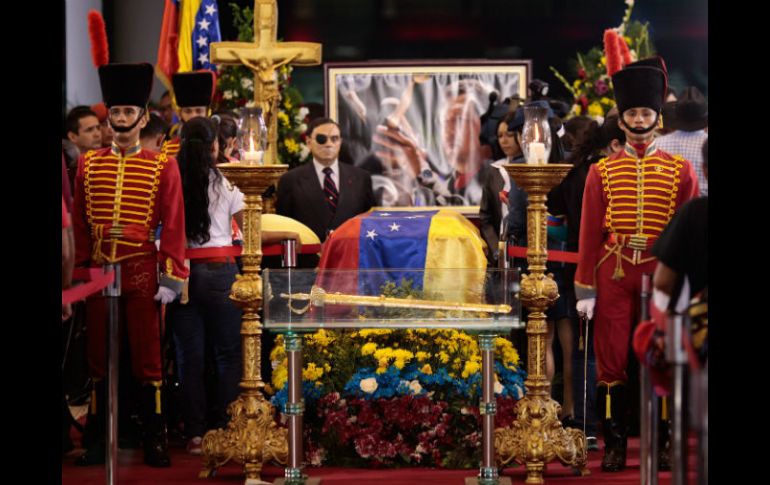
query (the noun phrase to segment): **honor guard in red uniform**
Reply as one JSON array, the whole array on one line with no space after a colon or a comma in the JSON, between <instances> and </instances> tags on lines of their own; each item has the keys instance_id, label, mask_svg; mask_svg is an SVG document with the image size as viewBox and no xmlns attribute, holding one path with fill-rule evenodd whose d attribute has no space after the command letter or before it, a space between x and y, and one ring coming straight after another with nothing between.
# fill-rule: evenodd
<instances>
[{"instance_id":1,"label":"honor guard in red uniform","mask_svg":"<svg viewBox=\"0 0 770 485\"><path fill-rule=\"evenodd\" d=\"M193 72L176 73L172 75L172 84L181 122L173 127L170 132L171 138L164 143L162 150L168 157L176 157L180 149L180 139L178 135L181 131L181 126L190 119L198 116L206 118L209 114L209 109L216 84L216 77L213 71L205 70L201 70Z\"/></svg>"},{"instance_id":2,"label":"honor guard in red uniform","mask_svg":"<svg viewBox=\"0 0 770 485\"><path fill-rule=\"evenodd\" d=\"M658 149L653 140L667 88L667 74L663 60L657 57L632 63L611 76L620 117L619 124L627 139L625 149L602 160L591 166L585 185L580 232L579 259L575 280L578 313L590 319L595 314L595 347L596 351L599 413L603 421L605 451L601 468L606 471L623 470L626 461L627 413L626 371L632 328L638 320L642 275L654 272L656 261L650 250L654 242L680 206L698 193L697 178L689 161Z\"/></svg>"},{"instance_id":3,"label":"honor guard in red uniform","mask_svg":"<svg viewBox=\"0 0 770 485\"><path fill-rule=\"evenodd\" d=\"M153 68L149 63L138 64L109 64L99 67L100 83L114 137L110 147L90 151L80 157L76 176L73 222L76 245L76 262L79 266L120 265L120 326L128 338L133 376L142 384L139 397L143 435L145 463L152 466L169 466L164 422L162 418L161 393L162 389L160 304L170 303L180 293L188 271L184 265L185 246L184 207L180 174L176 161L162 153L141 149L139 132L147 123L147 106L153 81ZM89 370L95 384L84 443L88 451L76 460L77 465L104 463L105 414L106 334L107 307L105 296L95 295L87 299L87 346ZM163 237L158 251L154 242L157 226L163 224Z\"/></svg>"}]
</instances>

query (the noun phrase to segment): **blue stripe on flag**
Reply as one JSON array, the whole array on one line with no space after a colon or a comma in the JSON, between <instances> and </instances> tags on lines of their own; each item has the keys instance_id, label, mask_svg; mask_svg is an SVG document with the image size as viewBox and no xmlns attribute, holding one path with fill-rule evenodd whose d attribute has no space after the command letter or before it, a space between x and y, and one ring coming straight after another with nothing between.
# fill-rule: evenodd
<instances>
[{"instance_id":1,"label":"blue stripe on flag","mask_svg":"<svg viewBox=\"0 0 770 485\"><path fill-rule=\"evenodd\" d=\"M191 41L192 45L193 63L193 70L206 69L216 71L216 65L211 63L209 45L213 42L221 42L221 35L219 25L217 2L214 0L202 0L196 16Z\"/></svg>"},{"instance_id":2,"label":"blue stripe on flag","mask_svg":"<svg viewBox=\"0 0 770 485\"><path fill-rule=\"evenodd\" d=\"M426 258L428 236L432 218L438 211L399 212L375 211L361 220L359 243L359 266L361 270L374 269L424 269ZM422 272L398 271L379 272L375 274L362 271L359 275L359 295L379 295L382 287L388 280L400 285L403 278L412 280L412 288L423 289Z\"/></svg>"}]
</instances>

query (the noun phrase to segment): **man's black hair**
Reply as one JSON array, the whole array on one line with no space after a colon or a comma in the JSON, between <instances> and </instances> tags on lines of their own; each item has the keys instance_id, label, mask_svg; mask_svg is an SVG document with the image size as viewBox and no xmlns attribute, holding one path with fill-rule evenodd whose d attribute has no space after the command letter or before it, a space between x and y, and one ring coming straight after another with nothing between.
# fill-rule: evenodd
<instances>
[{"instance_id":1,"label":"man's black hair","mask_svg":"<svg viewBox=\"0 0 770 485\"><path fill-rule=\"evenodd\" d=\"M89 116L95 116L98 121L98 116L89 106L81 105L73 108L67 115L65 121L65 128L67 133L71 132L78 135L80 127L79 123L82 118Z\"/></svg>"},{"instance_id":2,"label":"man's black hair","mask_svg":"<svg viewBox=\"0 0 770 485\"><path fill-rule=\"evenodd\" d=\"M167 129L167 125L163 119L155 113L151 113L148 121L146 125L140 132L140 138L154 137L165 133Z\"/></svg>"},{"instance_id":3,"label":"man's black hair","mask_svg":"<svg viewBox=\"0 0 770 485\"><path fill-rule=\"evenodd\" d=\"M315 128L322 125L327 124L333 124L339 128L340 128L338 123L332 119L328 117L319 117L314 119L308 124L307 135L310 136Z\"/></svg>"}]
</instances>

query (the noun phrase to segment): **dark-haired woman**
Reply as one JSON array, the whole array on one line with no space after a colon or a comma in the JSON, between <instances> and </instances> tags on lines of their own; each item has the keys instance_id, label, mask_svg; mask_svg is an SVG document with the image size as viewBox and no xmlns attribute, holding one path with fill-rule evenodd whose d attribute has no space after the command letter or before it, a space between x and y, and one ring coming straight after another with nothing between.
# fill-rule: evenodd
<instances>
[{"instance_id":1,"label":"dark-haired woman","mask_svg":"<svg viewBox=\"0 0 770 485\"><path fill-rule=\"evenodd\" d=\"M190 270L187 298L169 308L169 316L176 350L182 397L182 413L188 442L187 449L190 454L201 454L201 439L206 430L225 426L228 418L226 412L227 406L238 396L238 385L241 375L241 311L229 299L230 290L238 270L232 251L232 236L231 221L234 217L241 225L244 194L226 180L216 166L219 149L217 124L207 118L197 117L185 123L181 132L181 145L178 157L185 204L185 222ZM206 357L209 352L215 367L214 402L208 403L204 376Z\"/></svg>"},{"instance_id":2,"label":"dark-haired woman","mask_svg":"<svg viewBox=\"0 0 770 485\"><path fill-rule=\"evenodd\" d=\"M227 112L221 112L211 116L217 123L217 135L219 147L217 163L225 163L238 161L238 152L235 148L237 137L238 125L235 117Z\"/></svg>"}]
</instances>

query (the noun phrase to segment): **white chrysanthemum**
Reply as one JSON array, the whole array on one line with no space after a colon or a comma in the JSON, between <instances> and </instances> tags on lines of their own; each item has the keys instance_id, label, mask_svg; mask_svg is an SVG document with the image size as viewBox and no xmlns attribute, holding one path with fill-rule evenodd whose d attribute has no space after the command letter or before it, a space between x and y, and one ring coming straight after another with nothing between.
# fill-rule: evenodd
<instances>
[{"instance_id":1,"label":"white chrysanthemum","mask_svg":"<svg viewBox=\"0 0 770 485\"><path fill-rule=\"evenodd\" d=\"M503 385L498 381L495 381L494 384L494 393L497 394L501 394L504 388L503 389Z\"/></svg>"},{"instance_id":2,"label":"white chrysanthemum","mask_svg":"<svg viewBox=\"0 0 770 485\"><path fill-rule=\"evenodd\" d=\"M371 394L375 392L378 387L378 383L374 377L369 378L360 380L360 387L363 392Z\"/></svg>"},{"instance_id":3,"label":"white chrysanthemum","mask_svg":"<svg viewBox=\"0 0 770 485\"><path fill-rule=\"evenodd\" d=\"M241 77L241 85L243 89L253 89L253 81L251 78L247 77L243 77L242 79Z\"/></svg>"},{"instance_id":4,"label":"white chrysanthemum","mask_svg":"<svg viewBox=\"0 0 770 485\"><path fill-rule=\"evenodd\" d=\"M409 389L412 394L418 394L422 391L422 387L418 381L414 380L409 383Z\"/></svg>"},{"instance_id":5,"label":"white chrysanthemum","mask_svg":"<svg viewBox=\"0 0 770 485\"><path fill-rule=\"evenodd\" d=\"M224 99L229 100L233 98L233 91L231 90L227 90L223 92L223 97Z\"/></svg>"}]
</instances>

